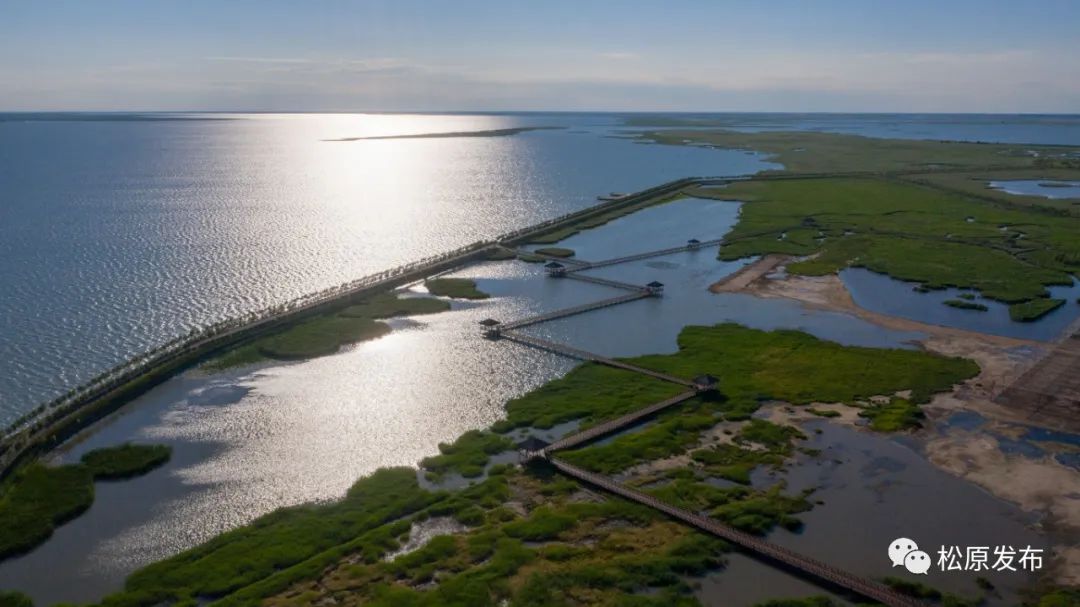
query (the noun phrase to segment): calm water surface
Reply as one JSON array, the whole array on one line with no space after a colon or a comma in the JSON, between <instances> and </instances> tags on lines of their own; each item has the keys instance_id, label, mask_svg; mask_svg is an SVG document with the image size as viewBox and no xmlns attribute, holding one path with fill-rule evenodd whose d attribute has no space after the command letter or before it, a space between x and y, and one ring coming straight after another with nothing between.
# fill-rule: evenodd
<instances>
[{"instance_id":1,"label":"calm water surface","mask_svg":"<svg viewBox=\"0 0 1080 607\"><path fill-rule=\"evenodd\" d=\"M89 449L129 440L164 442L174 446L174 459L163 468L131 481L98 485L98 498L86 514L59 528L53 538L32 553L0 565L0 587L19 587L43 605L62 600L87 601L116 589L130 570L196 544L279 506L339 497L355 479L383 465L412 465L464 431L486 426L501 417L504 402L567 372L575 362L505 342L481 340L476 322L488 316L504 320L612 296L612 289L571 280L544 278L540 264L488 262L461 270L494 297L480 302L456 302L450 312L393 321L396 330L385 338L356 345L340 354L295 364L263 366L208 376L195 370L164 383L64 453L68 460ZM657 278L668 286L663 299L648 299L535 327L532 331L606 355L627 355L675 351L678 331L687 324L710 324L730 320L761 328L800 328L822 337L853 344L902 347L921 335L885 330L848 316L807 311L793 302L709 294L704 287L742 265L717 263L714 250L700 250L598 270L602 275L639 283ZM688 200L648 209L562 242L595 259L678 244L689 233L724 233L737 217L738 203ZM752 561L740 567L757 567L756 580L785 575Z\"/></svg>"},{"instance_id":2,"label":"calm water surface","mask_svg":"<svg viewBox=\"0 0 1080 607\"><path fill-rule=\"evenodd\" d=\"M1053 341L1080 316L1080 282L1074 281L1073 286L1048 286L1050 297L1066 300L1065 304L1036 322L1030 323L1011 321L1007 304L985 298L970 290L952 288L921 293L914 290L918 283L905 282L862 268L848 268L840 272L840 276L857 305L871 311L907 318L926 323L953 327L997 335L1044 341ZM958 298L962 294L973 294L977 296L974 301L989 307L988 311L963 310L944 305L944 301Z\"/></svg>"},{"instance_id":3,"label":"calm water surface","mask_svg":"<svg viewBox=\"0 0 1080 607\"><path fill-rule=\"evenodd\" d=\"M1019 195L1039 196L1053 199L1080 198L1080 182L1074 181L1042 180L1008 180L1004 181L989 181L989 187L998 189L1010 194Z\"/></svg>"},{"instance_id":4,"label":"calm water surface","mask_svg":"<svg viewBox=\"0 0 1080 607\"><path fill-rule=\"evenodd\" d=\"M0 424L111 366L191 329L594 204L598 194L639 189L687 175L748 173L775 166L740 152L642 145L610 137L614 116L557 114L516 116L354 115L213 115L233 120L186 120L0 121L0 396ZM533 125L569 127L508 137L415 139L327 142L326 138L478 130Z\"/></svg>"},{"instance_id":5,"label":"calm water surface","mask_svg":"<svg viewBox=\"0 0 1080 607\"><path fill-rule=\"evenodd\" d=\"M640 145L609 137L618 123L612 116L258 116L229 121L0 123L0 179L5 185L0 220L0 392L6 418L127 356L196 326L592 204L597 193L636 189L685 175L745 173L768 166L755 156L706 149ZM60 459L127 440L163 442L175 447L172 462L144 477L120 483L98 483L95 505L32 553L0 564L0 588L23 588L39 603L92 600L119 588L126 573L141 565L177 552L280 506L339 497L355 479L383 465L412 465L464 431L499 420L505 401L566 373L575 362L519 346L479 339L476 322L485 317L508 319L612 296L617 292L596 285L544 278L539 264L481 263L461 271L494 297L480 302L454 302L451 312L393 321L394 333L331 356L294 364L251 367L211 376L192 370L159 386L65 450ZM712 250L701 249L594 271L597 275L638 283L656 279L668 285L665 296L534 327L530 331L601 353L620 356L675 351L678 331L685 325L736 321L756 328L795 328L847 344L906 347L921 334L886 330L845 315L807 311L794 302L708 293L704 287L745 263L720 263ZM738 203L690 200L645 210L561 242L586 259L601 259L723 235L738 217ZM371 134L489 129L530 124L563 125L571 128L497 138L325 142L320 139ZM731 569L746 572L746 583L726 575L723 596L756 597L754 587L804 588L771 568L734 558ZM1012 519L1014 513L994 510L987 525ZM946 477L933 477L937 484L968 485ZM840 533L835 523L821 523L827 533Z\"/></svg>"}]
</instances>

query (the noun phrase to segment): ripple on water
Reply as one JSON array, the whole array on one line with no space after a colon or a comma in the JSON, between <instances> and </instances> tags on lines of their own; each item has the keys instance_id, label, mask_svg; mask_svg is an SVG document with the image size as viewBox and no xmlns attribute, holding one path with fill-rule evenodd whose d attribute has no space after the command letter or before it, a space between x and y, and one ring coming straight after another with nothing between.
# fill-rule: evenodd
<instances>
[{"instance_id":1,"label":"ripple on water","mask_svg":"<svg viewBox=\"0 0 1080 607\"><path fill-rule=\"evenodd\" d=\"M529 348L480 339L478 321L490 317L507 320L612 296L612 289L576 281L544 278L540 265L517 262L486 262L460 270L455 275L473 278L492 298L473 302L453 302L451 311L412 318L384 337L350 347L336 355L297 363L256 366L215 375L191 372L158 386L71 449L71 458L88 449L129 440L159 441L174 445L174 458L167 467L101 492L89 512L62 527L54 538L26 557L0 565L0 587L16 584L43 603L65 600L87 601L119 587L125 573L138 565L176 553L277 507L340 497L355 479L381 466L412 465L469 429L484 428L502 417L504 403L568 372L577 362ZM658 277L669 286L663 298L641 301L544 325L534 329L570 344L606 354L623 355L675 351L678 331L688 323L707 324L731 320L763 328L804 328L819 335L872 345L901 346L913 335L882 330L849 316L806 311L793 302L708 294L707 285L743 264L717 262L711 249L665 256L662 269L639 262L605 270L605 275L640 283ZM677 237L706 220L722 234L736 217L725 204L685 200L642 212L684 222ZM589 236L605 240L622 230L634 235L637 250L670 246L670 235L643 232L637 214L575 237L582 248L590 247ZM594 244L593 258L610 257ZM62 587L53 582L59 574L66 580Z\"/></svg>"}]
</instances>

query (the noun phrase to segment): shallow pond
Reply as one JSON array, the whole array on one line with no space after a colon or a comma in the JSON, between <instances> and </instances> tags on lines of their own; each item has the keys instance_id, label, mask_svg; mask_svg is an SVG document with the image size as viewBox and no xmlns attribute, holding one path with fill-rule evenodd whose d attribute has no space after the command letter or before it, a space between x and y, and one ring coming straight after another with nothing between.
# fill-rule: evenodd
<instances>
[{"instance_id":1,"label":"shallow pond","mask_svg":"<svg viewBox=\"0 0 1080 607\"><path fill-rule=\"evenodd\" d=\"M849 268L840 272L840 276L857 305L873 312L902 317L930 324L945 326L1004 336L1044 341L1053 341L1080 316L1080 306L1076 303L1080 295L1080 281L1070 286L1053 286L1048 288L1051 297L1065 299L1064 305L1035 322L1014 322L1009 316L1008 305L982 297L972 290L952 288L921 293L914 290L918 283L901 281L863 268ZM958 298L962 294L976 295L974 302L988 306L988 311L964 310L945 305L944 301Z\"/></svg>"},{"instance_id":2,"label":"shallow pond","mask_svg":"<svg viewBox=\"0 0 1080 607\"><path fill-rule=\"evenodd\" d=\"M1042 180L1006 180L1002 181L992 181L988 182L989 187L1014 195L1037 196L1055 199L1080 198L1080 181Z\"/></svg>"},{"instance_id":3,"label":"shallow pond","mask_svg":"<svg viewBox=\"0 0 1080 607\"><path fill-rule=\"evenodd\" d=\"M1028 526L1037 520L1010 504L933 466L918 452L918 444L910 438L879 435L824 421L812 421L801 424L809 439L800 445L821 451L818 455L802 456L784 472L755 471L753 484L764 487L783 481L790 493L815 488L811 499L825 502L798 516L806 523L801 533L794 533L781 529L769 534L772 541L869 578L896 576L971 598L979 593L974 579L980 575L992 581L1001 596L990 598L988 605L1016 605L1018 592L1033 579L1025 572L998 572L942 571L936 566L941 546L1002 546L1048 548L1046 540ZM934 565L927 576L917 576L891 566L887 553L888 545L897 537L911 538L934 559Z\"/></svg>"}]
</instances>

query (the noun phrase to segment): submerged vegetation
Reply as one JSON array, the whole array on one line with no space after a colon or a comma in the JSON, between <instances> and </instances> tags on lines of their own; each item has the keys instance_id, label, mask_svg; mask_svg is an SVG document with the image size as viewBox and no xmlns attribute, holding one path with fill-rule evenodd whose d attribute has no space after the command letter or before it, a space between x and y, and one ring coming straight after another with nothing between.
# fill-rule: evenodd
<instances>
[{"instance_id":1,"label":"submerged vegetation","mask_svg":"<svg viewBox=\"0 0 1080 607\"><path fill-rule=\"evenodd\" d=\"M725 261L772 252L810 257L787 267L794 274L823 275L849 267L862 267L903 280L922 283L925 288L959 287L979 290L984 296L1008 303L1017 303L1044 298L1049 285L1072 285L1072 274L1080 270L1080 219L1041 213L1025 209L999 207L906 183L876 179L826 178L732 183L727 192L735 198L750 202L742 207L741 220L726 237L720 254ZM1017 239L1020 228L1026 237ZM998 226L1015 226L1004 231Z\"/></svg>"},{"instance_id":2,"label":"submerged vegetation","mask_svg":"<svg viewBox=\"0 0 1080 607\"><path fill-rule=\"evenodd\" d=\"M960 309L985 312L990 309L984 304L971 301L967 299L953 299L951 300L947 300L943 302L944 305Z\"/></svg>"},{"instance_id":3,"label":"submerged vegetation","mask_svg":"<svg viewBox=\"0 0 1080 607\"><path fill-rule=\"evenodd\" d=\"M76 517L90 507L94 498L94 481L130 478L143 474L165 463L169 458L171 451L169 447L161 445L125 445L91 451L83 456L81 463L56 466L34 463L22 469L0 487L0 553L0 560L26 551L47 540L55 527Z\"/></svg>"},{"instance_id":4,"label":"submerged vegetation","mask_svg":"<svg viewBox=\"0 0 1080 607\"><path fill-rule=\"evenodd\" d=\"M425 286L432 295L454 298L469 299L487 299L489 295L477 289L475 281L469 279L459 278L436 278L425 281Z\"/></svg>"},{"instance_id":5,"label":"submerged vegetation","mask_svg":"<svg viewBox=\"0 0 1080 607\"><path fill-rule=\"evenodd\" d=\"M266 360L298 360L333 354L345 345L380 337L390 332L390 327L377 319L435 313L450 310L448 302L431 298L403 297L390 293L381 293L362 300L342 310L303 321L228 352L206 363L204 369L216 371Z\"/></svg>"}]
</instances>

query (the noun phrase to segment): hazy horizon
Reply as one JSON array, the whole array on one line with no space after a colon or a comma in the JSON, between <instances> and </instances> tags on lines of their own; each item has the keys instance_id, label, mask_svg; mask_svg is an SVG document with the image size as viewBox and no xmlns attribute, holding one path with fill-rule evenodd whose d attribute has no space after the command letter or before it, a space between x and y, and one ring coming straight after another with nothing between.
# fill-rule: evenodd
<instances>
[{"instance_id":1,"label":"hazy horizon","mask_svg":"<svg viewBox=\"0 0 1080 607\"><path fill-rule=\"evenodd\" d=\"M280 0L231 2L143 3L126 0L35 2L0 0L0 111L473 112L537 111L594 112L993 113L1068 114L1080 111L1080 41L1073 29L1080 20L1080 4L1063 0L1039 0L1031 3L914 1L866 3L842 0L812 4L784 0L763 5L679 0L664 4L556 1L539 5L467 0L449 6L413 1L330 1L302 7Z\"/></svg>"}]
</instances>

